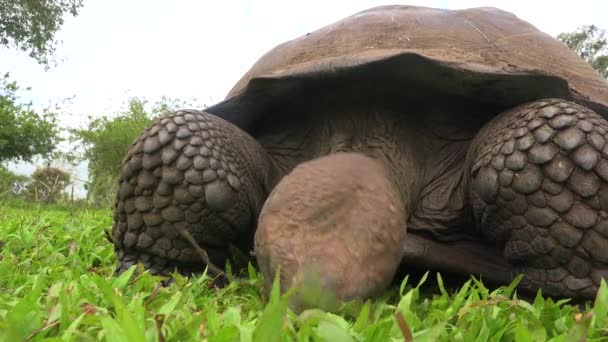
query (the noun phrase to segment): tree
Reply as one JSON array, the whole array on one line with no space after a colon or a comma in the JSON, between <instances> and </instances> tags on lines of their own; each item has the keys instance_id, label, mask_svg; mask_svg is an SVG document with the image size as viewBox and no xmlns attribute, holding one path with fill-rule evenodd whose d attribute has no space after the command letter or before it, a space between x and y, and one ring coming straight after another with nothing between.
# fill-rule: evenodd
<instances>
[{"instance_id":1,"label":"tree","mask_svg":"<svg viewBox=\"0 0 608 342\"><path fill-rule=\"evenodd\" d=\"M41 65L49 66L49 56L54 53L57 42L54 36L64 23L64 14L68 13L75 17L82 6L82 0L0 0L0 45L7 46L13 45L23 51L29 51L29 56L37 60Z\"/></svg>"},{"instance_id":2,"label":"tree","mask_svg":"<svg viewBox=\"0 0 608 342\"><path fill-rule=\"evenodd\" d=\"M58 197L63 194L65 189L70 183L70 174L58 168L47 166L47 167L38 169L31 175L31 180L27 187L27 193L29 198L33 200L43 202L47 204L55 203Z\"/></svg>"},{"instance_id":3,"label":"tree","mask_svg":"<svg viewBox=\"0 0 608 342\"><path fill-rule=\"evenodd\" d=\"M184 101L163 98L162 100L150 106L146 100L135 97L129 100L125 109L114 115L101 117L90 121L87 128L72 130L72 140L80 142L84 149L82 158L88 160L89 182L87 189L89 199L98 204L108 204L114 202L114 194L117 184L117 179L120 173L122 160L133 142L156 118L170 110L185 106Z\"/></svg>"},{"instance_id":4,"label":"tree","mask_svg":"<svg viewBox=\"0 0 608 342\"><path fill-rule=\"evenodd\" d=\"M599 72L602 77L608 79L608 42L606 30L600 29L594 25L580 27L572 33L560 33L557 38L573 50Z\"/></svg>"},{"instance_id":5,"label":"tree","mask_svg":"<svg viewBox=\"0 0 608 342\"><path fill-rule=\"evenodd\" d=\"M46 156L55 150L56 145L60 140L56 114L49 111L45 111L41 114L36 113L30 104L19 104L19 98L16 94L20 88L15 82L10 82L8 73L0 79L0 162L11 160L16 160L31 161L34 156Z\"/></svg>"}]
</instances>

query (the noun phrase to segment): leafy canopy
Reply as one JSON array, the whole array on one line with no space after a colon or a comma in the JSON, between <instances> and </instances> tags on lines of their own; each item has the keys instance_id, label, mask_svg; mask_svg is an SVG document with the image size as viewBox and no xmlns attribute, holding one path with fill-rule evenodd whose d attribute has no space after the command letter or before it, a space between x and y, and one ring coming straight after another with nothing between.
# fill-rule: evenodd
<instances>
[{"instance_id":1,"label":"leafy canopy","mask_svg":"<svg viewBox=\"0 0 608 342\"><path fill-rule=\"evenodd\" d=\"M594 25L587 26L583 26L570 33L560 33L557 38L573 50L599 72L602 77L608 79L608 40L606 36L606 30L601 29Z\"/></svg>"},{"instance_id":2,"label":"leafy canopy","mask_svg":"<svg viewBox=\"0 0 608 342\"><path fill-rule=\"evenodd\" d=\"M20 89L16 82L9 81L9 73L0 78L0 163L5 161L16 160L31 161L34 156L46 156L55 150L56 145L60 140L56 114L47 110L40 114L33 110L31 104L20 104L19 98L16 94Z\"/></svg>"},{"instance_id":3,"label":"leafy canopy","mask_svg":"<svg viewBox=\"0 0 608 342\"><path fill-rule=\"evenodd\" d=\"M82 0L46 0L42 1L22 0L0 0L0 45L9 47L13 46L23 51L29 51L29 56L37 60L41 65L49 66L49 56L54 53L57 42L54 36L64 22L63 14L67 13L77 17L79 9L83 6Z\"/></svg>"}]
</instances>

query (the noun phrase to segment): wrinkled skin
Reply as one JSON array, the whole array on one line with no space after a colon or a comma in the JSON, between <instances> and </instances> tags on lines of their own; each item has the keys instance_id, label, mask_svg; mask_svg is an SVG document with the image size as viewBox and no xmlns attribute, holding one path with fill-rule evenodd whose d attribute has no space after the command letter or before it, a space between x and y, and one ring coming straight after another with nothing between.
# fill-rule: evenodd
<instances>
[{"instance_id":1,"label":"wrinkled skin","mask_svg":"<svg viewBox=\"0 0 608 342\"><path fill-rule=\"evenodd\" d=\"M280 267L282 291L287 291L291 285L303 291L314 284L329 292L339 295L340 299L350 299L370 297L388 286L402 256L402 247L405 236L405 217L404 208L393 183L389 181L382 165L373 159L357 153L336 153L301 164L282 180L267 200L259 220L259 226L255 238L255 249L261 272L271 277ZM307 299L304 294L295 298L303 303L293 303L299 306L314 304L314 298ZM273 278L265 277L266 290L270 287ZM368 267L369 260L374 260L373 267Z\"/></svg>"},{"instance_id":2,"label":"wrinkled skin","mask_svg":"<svg viewBox=\"0 0 608 342\"><path fill-rule=\"evenodd\" d=\"M449 11L393 5L366 11L284 44L270 51L239 81L226 100L203 111L185 110L170 113L157 121L136 140L124 160L117 196L113 240L118 259L118 273L140 262L152 273L167 275L176 270L184 274L221 270L227 260L233 262L254 253L267 289L279 271L282 292L295 287L294 307L331 307L341 300L371 297L387 287L398 271L416 268L483 277L484 281L504 284L523 274L519 289L558 297L593 298L603 277L608 276L608 141L607 83L565 46L508 13L493 9Z\"/></svg>"}]
</instances>

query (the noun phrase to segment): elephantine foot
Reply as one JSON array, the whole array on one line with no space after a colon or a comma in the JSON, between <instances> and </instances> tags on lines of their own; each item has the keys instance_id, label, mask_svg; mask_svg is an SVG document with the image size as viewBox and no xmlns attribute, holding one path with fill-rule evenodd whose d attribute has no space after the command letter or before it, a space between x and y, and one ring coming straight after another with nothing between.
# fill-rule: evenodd
<instances>
[{"instance_id":1,"label":"elephantine foot","mask_svg":"<svg viewBox=\"0 0 608 342\"><path fill-rule=\"evenodd\" d=\"M384 169L378 161L360 154L348 153L337 153L300 164L276 186L263 207L255 237L255 251L259 266L265 280L265 288L267 292L278 270L283 292L294 286L296 293L293 304L295 308L316 307L328 307L337 300L369 297L386 288L400 263L405 232L405 222L404 207L393 184L388 179Z\"/></svg>"},{"instance_id":2,"label":"elephantine foot","mask_svg":"<svg viewBox=\"0 0 608 342\"><path fill-rule=\"evenodd\" d=\"M117 271L121 272L140 261L152 273L167 275L176 269L183 273L202 272L207 263L223 266L228 256L228 246L234 245L248 252L253 242L253 232L258 214L274 180L270 179L272 164L256 141L235 126L206 112L190 110L182 110L163 117L146 130L132 145L124 161L119 181L113 230L113 239L118 259ZM205 261L205 252L209 259Z\"/></svg>"},{"instance_id":3,"label":"elephantine foot","mask_svg":"<svg viewBox=\"0 0 608 342\"><path fill-rule=\"evenodd\" d=\"M470 195L477 226L485 237L503 246L503 255L524 277L521 287L534 291L541 289L549 295L585 298L594 298L601 278L608 275L608 122L591 110L571 102L556 99L529 103L502 114L487 125L472 144L470 152L472 158Z\"/></svg>"}]
</instances>

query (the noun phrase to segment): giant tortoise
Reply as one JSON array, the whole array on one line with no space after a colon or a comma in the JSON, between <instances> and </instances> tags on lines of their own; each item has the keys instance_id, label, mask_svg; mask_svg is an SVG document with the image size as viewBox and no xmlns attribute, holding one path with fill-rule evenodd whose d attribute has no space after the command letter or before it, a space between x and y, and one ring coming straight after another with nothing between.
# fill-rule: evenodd
<instances>
[{"instance_id":1,"label":"giant tortoise","mask_svg":"<svg viewBox=\"0 0 608 342\"><path fill-rule=\"evenodd\" d=\"M179 110L161 117L138 137L125 157L119 181L112 238L118 258L118 273L139 262L155 274L202 272L207 264L217 272L235 250L254 255L267 285L279 271L282 290L305 284L317 285L341 299L367 298L386 288L397 272L411 267L476 276L501 284L523 274L520 290L535 291L541 287L545 294L558 297L593 298L603 277L608 277L608 103L608 83L566 46L510 13L494 8L451 10L404 6L386 6L369 9L275 47L259 59L220 103L202 110Z\"/></svg>"}]
</instances>

